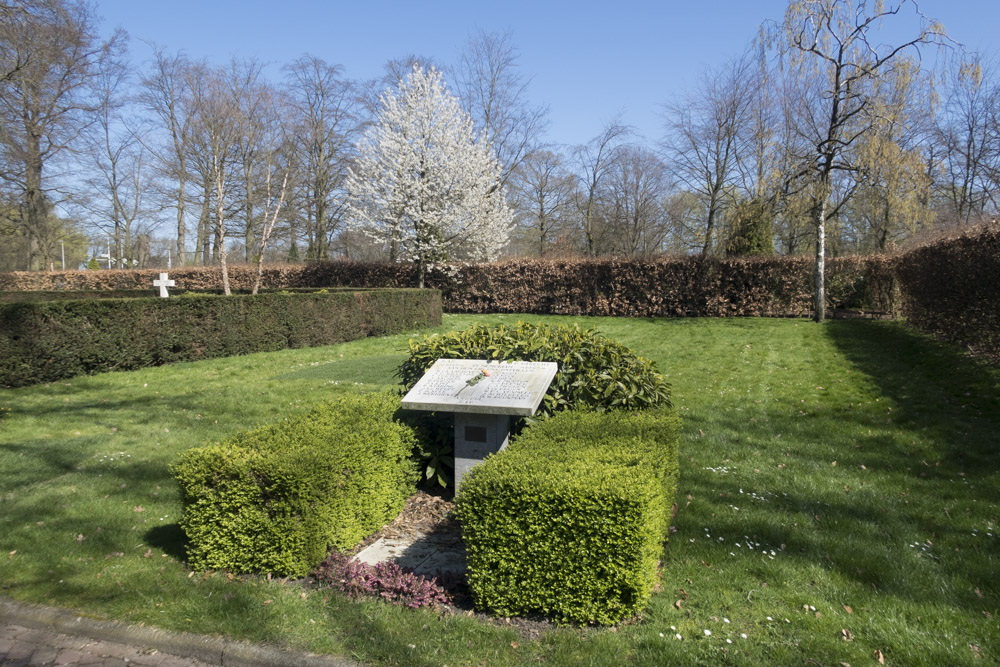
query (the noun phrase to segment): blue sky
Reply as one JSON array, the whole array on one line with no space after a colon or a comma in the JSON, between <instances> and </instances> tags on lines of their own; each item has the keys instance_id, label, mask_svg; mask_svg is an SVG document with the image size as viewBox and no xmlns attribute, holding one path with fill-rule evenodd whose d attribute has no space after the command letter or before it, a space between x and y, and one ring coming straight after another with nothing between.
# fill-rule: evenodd
<instances>
[{"instance_id":1,"label":"blue sky","mask_svg":"<svg viewBox=\"0 0 1000 667\"><path fill-rule=\"evenodd\" d=\"M582 143L598 132L605 121L619 113L651 142L660 136L660 105L691 90L704 70L742 51L764 19L780 20L787 0L692 0L577 2L388 1L244 0L96 0L107 30L120 25L130 33L133 58L138 63L149 57L145 40L220 64L233 56L259 58L277 68L306 52L345 67L347 77L358 79L380 77L385 61L411 54L431 57L443 64L453 63L471 32L510 30L521 53L520 68L533 79L529 91L534 102L550 106L549 141L567 144ZM943 23L952 38L974 49L997 50L996 30L1000 23L1000 0L920 0L920 10Z\"/></svg>"}]
</instances>

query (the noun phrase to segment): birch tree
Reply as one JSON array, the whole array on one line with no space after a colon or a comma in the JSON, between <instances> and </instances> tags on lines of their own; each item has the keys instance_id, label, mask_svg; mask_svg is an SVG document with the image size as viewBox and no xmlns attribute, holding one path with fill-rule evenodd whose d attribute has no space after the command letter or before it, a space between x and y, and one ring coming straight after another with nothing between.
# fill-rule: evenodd
<instances>
[{"instance_id":1,"label":"birch tree","mask_svg":"<svg viewBox=\"0 0 1000 667\"><path fill-rule=\"evenodd\" d=\"M496 259L507 242L512 228L512 215L506 204L503 188L499 184L501 168L482 137L474 135L471 118L459 108L457 99L447 91L441 72L415 65L406 80L382 94L375 120L357 146L358 158L347 179L349 225L389 248L391 259L417 263L420 288L424 286L427 272L435 263L449 261L490 261Z\"/></svg>"},{"instance_id":2,"label":"birch tree","mask_svg":"<svg viewBox=\"0 0 1000 667\"><path fill-rule=\"evenodd\" d=\"M238 107L234 102L225 72L218 70L207 70L204 78L193 91L196 116L192 135L195 139L192 146L201 156L200 169L203 183L202 222L208 232L214 232L215 256L221 267L224 294L228 296L231 292L228 272L227 233L227 198L236 167L235 160L240 126L234 120L238 114Z\"/></svg>"},{"instance_id":3,"label":"birch tree","mask_svg":"<svg viewBox=\"0 0 1000 667\"><path fill-rule=\"evenodd\" d=\"M826 230L835 172L854 171L857 167L849 161L848 150L858 139L871 132L876 118L872 93L874 83L892 75L909 51L944 37L943 27L924 18L911 0L888 3L878 0L794 0L787 8L781 30L782 54L804 84L797 108L797 130L811 145L811 154L802 156L801 174L811 181L812 205L816 235L814 282L815 320L821 323L825 318L825 276ZM877 32L885 21L897 17L906 6L911 8L920 24L917 34L896 45L883 45Z\"/></svg>"}]
</instances>

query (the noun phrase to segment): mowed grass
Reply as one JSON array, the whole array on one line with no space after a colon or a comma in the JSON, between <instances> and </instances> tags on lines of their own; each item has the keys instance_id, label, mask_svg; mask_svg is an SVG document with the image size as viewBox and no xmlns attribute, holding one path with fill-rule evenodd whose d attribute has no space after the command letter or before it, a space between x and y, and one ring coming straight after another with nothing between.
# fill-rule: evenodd
<instances>
[{"instance_id":1,"label":"mowed grass","mask_svg":"<svg viewBox=\"0 0 1000 667\"><path fill-rule=\"evenodd\" d=\"M662 586L641 618L613 629L557 628L532 641L512 629L470 618L342 599L339 595L260 577L230 579L225 573L190 573L183 564L179 493L166 468L183 450L222 438L235 430L294 414L334 394L394 385L393 368L404 359L407 335L314 349L285 351L74 379L42 386L0 391L0 406L10 409L0 426L0 595L75 609L90 615L339 654L374 663L428 665L503 664L855 664L938 665L1000 662L1000 373L894 323L837 320L821 326L797 320L642 320L524 316L520 319L592 326L654 360L673 385L675 405L684 419L676 531L663 554ZM480 322L512 322L517 316L445 316L442 332Z\"/></svg>"}]
</instances>

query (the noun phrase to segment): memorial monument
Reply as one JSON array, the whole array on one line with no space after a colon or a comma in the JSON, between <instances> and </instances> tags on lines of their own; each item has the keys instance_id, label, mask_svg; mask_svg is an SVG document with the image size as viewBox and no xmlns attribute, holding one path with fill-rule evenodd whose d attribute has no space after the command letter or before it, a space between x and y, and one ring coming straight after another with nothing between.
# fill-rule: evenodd
<instances>
[{"instance_id":1,"label":"memorial monument","mask_svg":"<svg viewBox=\"0 0 1000 667\"><path fill-rule=\"evenodd\" d=\"M510 429L510 417L522 417L534 415L558 369L556 362L499 361L456 359L438 359L402 400L402 407L408 409L451 412L455 413L454 466L456 491L466 472L489 454L498 452L507 446Z\"/></svg>"}]
</instances>

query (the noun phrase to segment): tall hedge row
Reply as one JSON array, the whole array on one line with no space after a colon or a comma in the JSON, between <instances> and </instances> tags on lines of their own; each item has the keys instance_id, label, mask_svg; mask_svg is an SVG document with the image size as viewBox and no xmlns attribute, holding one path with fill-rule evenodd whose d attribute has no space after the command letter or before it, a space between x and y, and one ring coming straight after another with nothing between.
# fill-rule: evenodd
<instances>
[{"instance_id":1,"label":"tall hedge row","mask_svg":"<svg viewBox=\"0 0 1000 667\"><path fill-rule=\"evenodd\" d=\"M969 348L996 361L1000 361L1000 226L994 225L976 234L963 235L918 248L904 255L895 270L903 296L902 313L911 324Z\"/></svg>"},{"instance_id":2,"label":"tall hedge row","mask_svg":"<svg viewBox=\"0 0 1000 667\"><path fill-rule=\"evenodd\" d=\"M277 293L252 296L185 296L176 298L116 299L10 303L0 305L0 386L17 386L112 370L127 370L173 362L328 344L441 324L441 295L434 290L355 290L326 293L288 294Z\"/></svg>"},{"instance_id":3,"label":"tall hedge row","mask_svg":"<svg viewBox=\"0 0 1000 667\"><path fill-rule=\"evenodd\" d=\"M450 312L473 313L497 312L584 315L638 316L808 316L812 311L812 263L808 258L722 258L677 257L644 260L611 258L564 260L521 259L459 267L457 273L432 272L428 286L442 290L444 309ZM407 287L417 284L416 268L408 264L373 263L338 261L305 265L271 266L264 271L262 286L269 289L311 287ZM830 307L862 305L888 311L893 307L892 275L885 260L866 258L835 258L828 263L828 302ZM147 289L153 294L152 282L158 270L114 270L55 273L19 272L0 274L0 290L126 290ZM221 281L218 267L191 267L169 272L180 290L216 289ZM247 267L232 267L229 274L234 289L249 289L253 282L253 269Z\"/></svg>"},{"instance_id":4,"label":"tall hedge row","mask_svg":"<svg viewBox=\"0 0 1000 667\"><path fill-rule=\"evenodd\" d=\"M812 314L812 259L799 257L742 258L708 258L689 257L642 260L606 258L587 260L514 260L462 267L455 273L431 273L429 285L441 290L444 310L465 313L510 312L548 314L635 316L808 316ZM896 255L831 258L827 264L827 308L848 307L884 311L992 357L1000 358L997 319L1000 308L1000 229L995 224ZM329 287L404 287L416 285L416 269L412 265L339 261L303 265L271 266L263 272L264 288ZM158 270L126 271L18 272L0 274L1 291L141 289L150 291ZM218 267L193 267L170 271L181 289L215 289L222 283ZM253 285L254 268L237 266L229 271L235 289L248 289Z\"/></svg>"}]
</instances>

